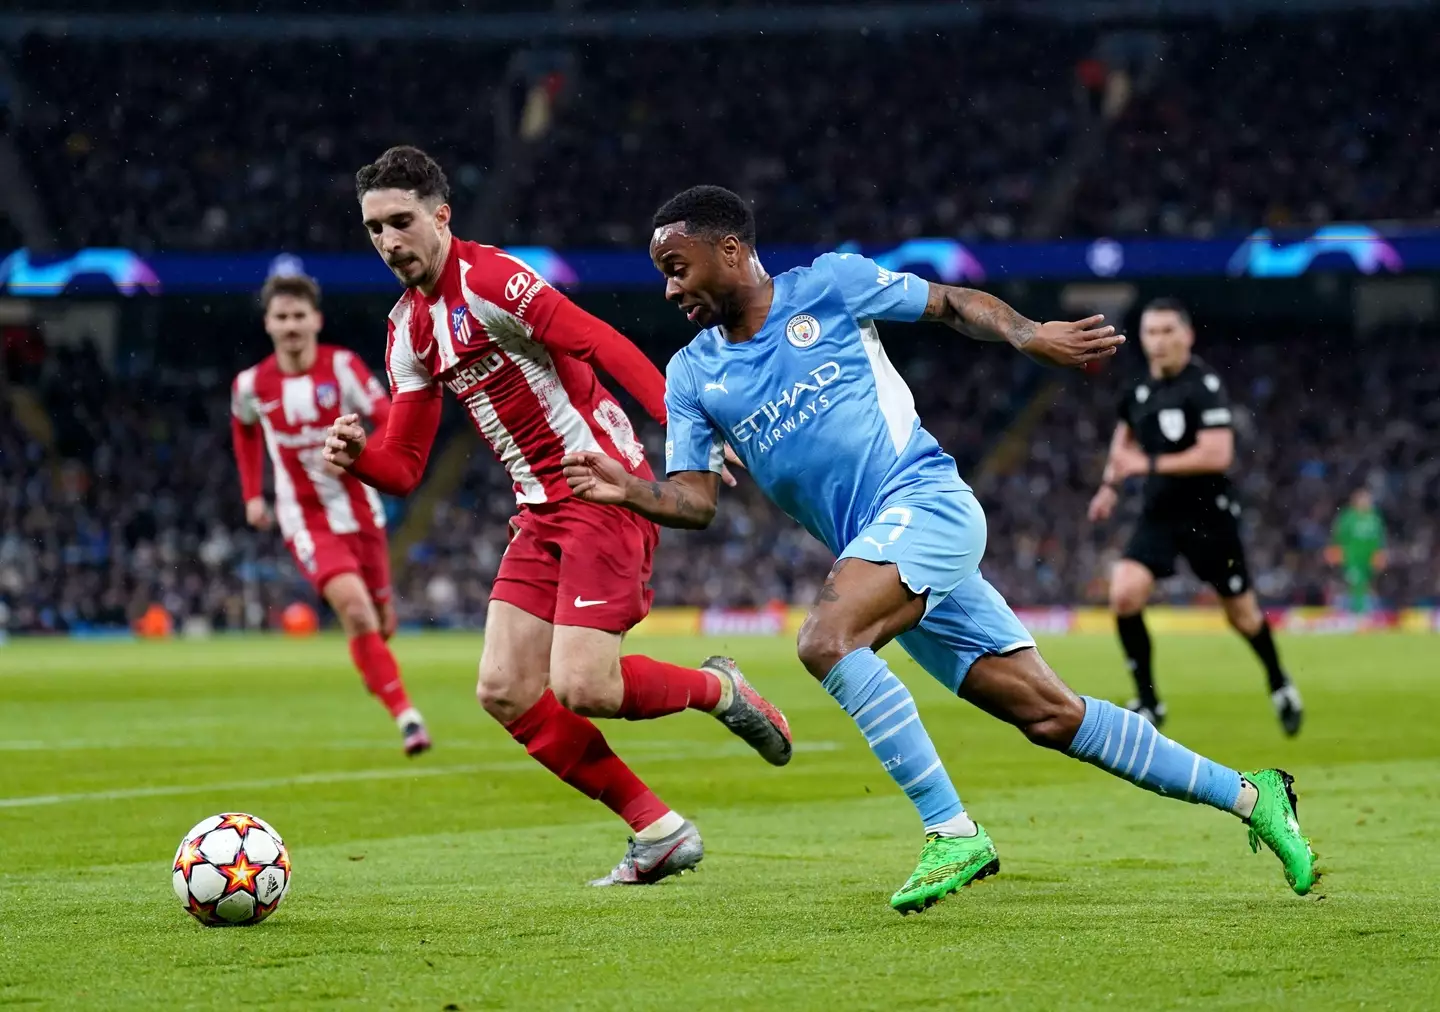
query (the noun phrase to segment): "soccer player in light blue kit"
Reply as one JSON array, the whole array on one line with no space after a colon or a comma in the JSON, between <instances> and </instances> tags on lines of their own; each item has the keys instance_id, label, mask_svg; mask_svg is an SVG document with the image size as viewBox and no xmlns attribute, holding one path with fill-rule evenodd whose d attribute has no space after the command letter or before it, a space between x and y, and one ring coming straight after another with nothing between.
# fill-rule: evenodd
<instances>
[{"instance_id":1,"label":"soccer player in light blue kit","mask_svg":"<svg viewBox=\"0 0 1440 1012\"><path fill-rule=\"evenodd\" d=\"M890 363L878 338L876 320L934 320L979 340L1008 342L1041 362L1075 367L1111 355L1123 340L1097 316L1078 322L1035 323L989 295L887 270L857 254L825 254L810 265L769 278L755 253L755 221L747 205L731 191L708 186L685 190L656 212L650 253L666 280L666 293L702 331L668 363L667 482L639 480L603 454L579 453L565 458L567 478L579 497L624 506L664 526L703 529L714 517L727 443L770 498L839 557L798 636L800 661L857 723L872 751L919 812L927 836L916 869L890 901L902 914L919 910L1000 867L993 840L967 814L906 689L875 651L893 639L949 690L1020 729L1032 742L1081 759L1151 791L1232 812L1250 825L1252 849L1262 840L1280 859L1293 890L1304 895L1317 879L1313 853L1298 824L1291 776L1277 769L1243 774L1200 756L1157 732L1147 721L1104 700L1077 695L1044 663L1026 629L978 569L986 542L985 514L950 458L918 421L910 391Z\"/></svg>"}]
</instances>

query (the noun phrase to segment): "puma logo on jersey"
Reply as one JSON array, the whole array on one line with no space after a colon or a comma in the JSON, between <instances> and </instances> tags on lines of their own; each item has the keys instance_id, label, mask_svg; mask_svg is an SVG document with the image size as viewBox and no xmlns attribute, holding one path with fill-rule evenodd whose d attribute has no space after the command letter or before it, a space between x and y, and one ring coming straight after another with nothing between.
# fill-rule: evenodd
<instances>
[{"instance_id":1,"label":"puma logo on jersey","mask_svg":"<svg viewBox=\"0 0 1440 1012\"><path fill-rule=\"evenodd\" d=\"M722 375L718 382L706 382L704 386L705 392L716 391L728 394L728 390L725 385L728 377L728 373Z\"/></svg>"}]
</instances>

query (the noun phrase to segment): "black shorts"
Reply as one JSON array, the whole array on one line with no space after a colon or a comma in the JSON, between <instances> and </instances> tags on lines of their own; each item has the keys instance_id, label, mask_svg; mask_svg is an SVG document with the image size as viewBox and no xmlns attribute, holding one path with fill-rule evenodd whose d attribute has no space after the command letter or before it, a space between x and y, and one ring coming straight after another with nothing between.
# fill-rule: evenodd
<instances>
[{"instance_id":1,"label":"black shorts","mask_svg":"<svg viewBox=\"0 0 1440 1012\"><path fill-rule=\"evenodd\" d=\"M1214 587L1221 597L1235 597L1251 589L1250 575L1240 534L1238 517L1229 509L1218 508L1197 514L1166 516L1148 510L1143 513L1123 553L1123 557L1142 564L1159 580L1175 574L1177 556L1183 557L1198 578Z\"/></svg>"}]
</instances>

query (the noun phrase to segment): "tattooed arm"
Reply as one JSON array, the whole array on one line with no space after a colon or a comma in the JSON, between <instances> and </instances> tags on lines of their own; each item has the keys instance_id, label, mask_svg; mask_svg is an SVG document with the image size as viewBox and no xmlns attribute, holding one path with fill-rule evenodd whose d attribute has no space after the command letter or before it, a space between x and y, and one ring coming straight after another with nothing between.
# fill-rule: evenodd
<instances>
[{"instance_id":1,"label":"tattooed arm","mask_svg":"<svg viewBox=\"0 0 1440 1012\"><path fill-rule=\"evenodd\" d=\"M1041 323L1026 318L1000 299L976 290L931 283L923 319L939 322L974 339L990 342L1006 342L1039 361L1060 366L1080 366L1114 354L1126 338L1117 334L1114 327L1104 325L1104 316L1098 315L1075 322L1058 321Z\"/></svg>"},{"instance_id":2,"label":"tattooed arm","mask_svg":"<svg viewBox=\"0 0 1440 1012\"><path fill-rule=\"evenodd\" d=\"M680 471L664 481L642 479L627 472L619 462L603 454L591 452L568 454L562 461L566 479L577 496L590 502L623 506L659 525L673 528L702 529L710 524L716 514L720 475L709 471Z\"/></svg>"}]
</instances>

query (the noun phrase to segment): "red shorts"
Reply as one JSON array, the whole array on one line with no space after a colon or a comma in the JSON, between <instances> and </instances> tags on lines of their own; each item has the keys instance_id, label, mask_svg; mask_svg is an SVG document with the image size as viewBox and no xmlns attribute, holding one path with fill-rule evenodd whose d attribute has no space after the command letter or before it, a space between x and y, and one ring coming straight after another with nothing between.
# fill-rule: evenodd
<instances>
[{"instance_id":1,"label":"red shorts","mask_svg":"<svg viewBox=\"0 0 1440 1012\"><path fill-rule=\"evenodd\" d=\"M375 602L382 603L391 599L391 589L388 542L384 529L370 529L348 534L336 534L326 529L302 530L286 543L302 573L322 597L324 588L330 580L347 572L360 575Z\"/></svg>"},{"instance_id":2,"label":"red shorts","mask_svg":"<svg viewBox=\"0 0 1440 1012\"><path fill-rule=\"evenodd\" d=\"M523 507L511 523L512 536L492 587L491 598L512 605L549 623L625 633L648 614L654 593L648 585L660 532L657 526L626 509L567 498L560 501Z\"/></svg>"}]
</instances>

